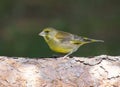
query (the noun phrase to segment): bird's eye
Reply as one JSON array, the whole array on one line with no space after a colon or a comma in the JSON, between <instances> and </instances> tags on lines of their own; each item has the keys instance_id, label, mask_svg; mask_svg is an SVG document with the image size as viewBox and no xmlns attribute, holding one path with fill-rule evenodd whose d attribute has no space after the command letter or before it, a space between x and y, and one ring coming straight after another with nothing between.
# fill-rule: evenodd
<instances>
[{"instance_id":1,"label":"bird's eye","mask_svg":"<svg viewBox=\"0 0 120 87\"><path fill-rule=\"evenodd\" d=\"M45 33L49 33L51 31L46 30Z\"/></svg>"}]
</instances>

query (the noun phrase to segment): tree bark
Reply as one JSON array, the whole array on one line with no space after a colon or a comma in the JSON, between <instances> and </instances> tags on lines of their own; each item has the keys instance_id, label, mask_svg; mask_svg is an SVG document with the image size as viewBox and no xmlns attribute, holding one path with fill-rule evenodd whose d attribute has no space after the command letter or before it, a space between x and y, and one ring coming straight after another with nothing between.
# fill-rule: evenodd
<instances>
[{"instance_id":1,"label":"tree bark","mask_svg":"<svg viewBox=\"0 0 120 87\"><path fill-rule=\"evenodd\" d=\"M120 56L114 56L100 55L102 56L91 57L93 58L76 57L63 59L62 57L58 58L40 58L36 59L17 57L10 57L0 56L0 87L120 87Z\"/></svg>"}]
</instances>

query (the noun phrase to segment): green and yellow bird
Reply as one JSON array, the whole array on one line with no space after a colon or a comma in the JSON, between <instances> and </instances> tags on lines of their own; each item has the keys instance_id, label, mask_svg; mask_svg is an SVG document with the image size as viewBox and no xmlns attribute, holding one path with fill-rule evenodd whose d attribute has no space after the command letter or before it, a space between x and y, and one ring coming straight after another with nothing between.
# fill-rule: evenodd
<instances>
[{"instance_id":1,"label":"green and yellow bird","mask_svg":"<svg viewBox=\"0 0 120 87\"><path fill-rule=\"evenodd\" d=\"M40 33L38 34L43 37L44 37L44 38L51 50L55 51L55 52L67 54L62 58L65 58L74 52L78 50L79 47L85 44L95 42L105 42L102 40L98 40L92 39L85 37L79 36L69 33L62 31L57 30L53 28L46 28Z\"/></svg>"}]
</instances>

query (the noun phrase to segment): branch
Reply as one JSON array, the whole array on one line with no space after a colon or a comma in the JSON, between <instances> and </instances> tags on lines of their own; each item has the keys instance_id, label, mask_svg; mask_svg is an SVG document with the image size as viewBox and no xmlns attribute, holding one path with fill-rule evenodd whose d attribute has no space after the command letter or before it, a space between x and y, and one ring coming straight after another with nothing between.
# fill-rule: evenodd
<instances>
[{"instance_id":1,"label":"branch","mask_svg":"<svg viewBox=\"0 0 120 87\"><path fill-rule=\"evenodd\" d=\"M35 59L16 57L10 57L0 56L0 87L119 87L120 85L120 56L114 56L100 55L102 56L97 56L93 58L76 57L64 59L62 57L60 58L49 58Z\"/></svg>"}]
</instances>

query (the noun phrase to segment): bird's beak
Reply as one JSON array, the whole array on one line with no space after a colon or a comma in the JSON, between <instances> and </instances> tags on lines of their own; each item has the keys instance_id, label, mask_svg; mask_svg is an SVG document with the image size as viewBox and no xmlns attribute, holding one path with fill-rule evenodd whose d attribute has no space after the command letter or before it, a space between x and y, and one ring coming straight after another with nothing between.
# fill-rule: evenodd
<instances>
[{"instance_id":1,"label":"bird's beak","mask_svg":"<svg viewBox=\"0 0 120 87\"><path fill-rule=\"evenodd\" d=\"M45 33L44 32L40 32L39 35L40 36L45 36Z\"/></svg>"}]
</instances>

